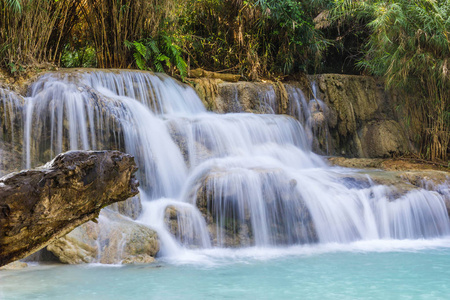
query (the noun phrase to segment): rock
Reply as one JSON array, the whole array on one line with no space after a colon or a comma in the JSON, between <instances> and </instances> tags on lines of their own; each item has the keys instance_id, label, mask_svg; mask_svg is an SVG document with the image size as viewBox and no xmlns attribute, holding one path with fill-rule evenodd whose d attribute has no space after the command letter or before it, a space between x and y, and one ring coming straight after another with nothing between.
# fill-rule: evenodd
<instances>
[{"instance_id":1,"label":"rock","mask_svg":"<svg viewBox=\"0 0 450 300\"><path fill-rule=\"evenodd\" d=\"M170 204L165 210L164 222L166 225L168 229L173 235L179 239L184 239L184 238L179 227L178 220L179 218L182 214L177 208L171 205Z\"/></svg>"},{"instance_id":2,"label":"rock","mask_svg":"<svg viewBox=\"0 0 450 300\"><path fill-rule=\"evenodd\" d=\"M364 157L369 157L374 158L378 157L383 158L401 155L406 153L409 149L408 145L408 141L400 125L396 121L390 120L385 120L383 121L375 121L367 123L362 129L361 138L361 144Z\"/></svg>"},{"instance_id":3,"label":"rock","mask_svg":"<svg viewBox=\"0 0 450 300\"><path fill-rule=\"evenodd\" d=\"M431 162L423 161L418 161L414 159L410 159L404 158L405 159L385 158L356 158L334 157L329 157L328 161L333 165L350 168L355 168L359 169L372 168L385 170L390 171L420 171L431 170L442 171L448 174L450 170L449 168L441 167L438 165Z\"/></svg>"},{"instance_id":4,"label":"rock","mask_svg":"<svg viewBox=\"0 0 450 300\"><path fill-rule=\"evenodd\" d=\"M0 139L0 176L2 176L12 172L16 172L20 170L22 165L22 155L17 149L14 144L9 143L5 142Z\"/></svg>"},{"instance_id":5,"label":"rock","mask_svg":"<svg viewBox=\"0 0 450 300\"><path fill-rule=\"evenodd\" d=\"M221 83L217 85L216 111L222 113L244 112L263 113L278 113L278 98L276 92L276 86L272 83L248 82L238 82L236 83Z\"/></svg>"},{"instance_id":6,"label":"rock","mask_svg":"<svg viewBox=\"0 0 450 300\"><path fill-rule=\"evenodd\" d=\"M178 242L186 247L195 248L204 248L210 246L210 236L204 229L205 225L201 215L191 206L186 206L182 204L177 205L169 205L165 210L164 222L169 231L176 238Z\"/></svg>"},{"instance_id":7,"label":"rock","mask_svg":"<svg viewBox=\"0 0 450 300\"><path fill-rule=\"evenodd\" d=\"M390 157L413 150L410 145L408 138L413 134L404 130L402 123L406 118L397 115L398 104L403 102L394 93L385 91L383 83L378 81L373 77L335 74L323 74L309 77L318 83L320 97L330 109L327 118L332 138L330 155L344 155L350 157L370 158L379 157Z\"/></svg>"},{"instance_id":8,"label":"rock","mask_svg":"<svg viewBox=\"0 0 450 300\"><path fill-rule=\"evenodd\" d=\"M439 170L437 166L430 163L415 163L414 160L384 159L345 158L341 157L332 157L328 159L333 165L350 168L361 169L376 169L379 171L369 172L371 180L377 184L387 185L394 187L397 191L392 193L392 198L396 198L410 191L420 188L437 191L447 199L447 206L450 199L450 192L448 186L450 186L450 171ZM364 171L362 177L366 176Z\"/></svg>"},{"instance_id":9,"label":"rock","mask_svg":"<svg viewBox=\"0 0 450 300\"><path fill-rule=\"evenodd\" d=\"M148 255L138 255L136 256L132 256L127 258L122 261L122 264L149 264L155 262L155 258Z\"/></svg>"},{"instance_id":10,"label":"rock","mask_svg":"<svg viewBox=\"0 0 450 300\"><path fill-rule=\"evenodd\" d=\"M24 262L19 261L15 261L0 267L0 270L14 270L23 269L28 267L28 264Z\"/></svg>"},{"instance_id":11,"label":"rock","mask_svg":"<svg viewBox=\"0 0 450 300\"><path fill-rule=\"evenodd\" d=\"M89 222L77 228L65 236L56 240L51 244L47 246L47 250L53 253L61 262L69 264L75 264L96 262L106 264L116 264L124 260L131 262L133 259L137 262L141 261L145 263L143 258L148 257L155 257L159 249L159 244L157 235L155 231L141 224L135 222L119 214L108 209L102 210L98 219L98 223ZM150 262L148 258L146 261Z\"/></svg>"},{"instance_id":12,"label":"rock","mask_svg":"<svg viewBox=\"0 0 450 300\"><path fill-rule=\"evenodd\" d=\"M190 83L195 90L197 94L202 101L207 110L212 111L217 111L217 100L216 98L218 93L217 89L219 83L224 82L219 79L203 78L199 78L197 79L190 79Z\"/></svg>"},{"instance_id":13,"label":"rock","mask_svg":"<svg viewBox=\"0 0 450 300\"><path fill-rule=\"evenodd\" d=\"M54 160L42 167L10 174L0 179L0 266L24 257L46 246L58 238L63 236L78 226L97 217L102 208L115 202L122 201L133 196L138 193L138 183L134 176L137 169L133 156L115 151L72 151L58 155Z\"/></svg>"},{"instance_id":14,"label":"rock","mask_svg":"<svg viewBox=\"0 0 450 300\"><path fill-rule=\"evenodd\" d=\"M254 224L258 224L259 212L252 210L251 207L259 207L266 212L263 223L268 223L267 228L270 242L277 245L284 244L312 243L317 242L317 236L310 212L297 189L297 181L287 177L281 170L273 169L263 169L253 170L262 183L260 195L262 196L262 208L252 199L248 198L247 190L251 188L253 176L246 178L243 172L239 177L240 184L223 184L229 181L236 182L234 178L235 174L230 173L226 170L221 170L214 169L214 173L207 175L199 181L196 200L196 205L206 221L213 245L230 247L255 245L255 232L260 229L253 228ZM175 221L175 213L171 210L166 212L171 222Z\"/></svg>"},{"instance_id":15,"label":"rock","mask_svg":"<svg viewBox=\"0 0 450 300\"><path fill-rule=\"evenodd\" d=\"M47 246L46 250L55 255L60 262L68 264L92 263L98 254L98 249L96 241L98 238L98 228L94 222L88 222L75 229L67 235L54 241L54 242Z\"/></svg>"},{"instance_id":16,"label":"rock","mask_svg":"<svg viewBox=\"0 0 450 300\"><path fill-rule=\"evenodd\" d=\"M208 71L198 68L197 69L191 70L189 76L193 78L206 78L219 79L225 81L232 82L238 82L241 76L239 75L223 73L220 73Z\"/></svg>"},{"instance_id":17,"label":"rock","mask_svg":"<svg viewBox=\"0 0 450 300\"><path fill-rule=\"evenodd\" d=\"M13 172L19 171L22 166L22 154L23 132L23 109L24 99L19 95L11 91L0 88L0 176Z\"/></svg>"},{"instance_id":18,"label":"rock","mask_svg":"<svg viewBox=\"0 0 450 300\"><path fill-rule=\"evenodd\" d=\"M356 158L335 157L331 157L327 160L333 165L339 166L347 168L358 168L356 169L370 168L381 169L382 167L383 159L378 159Z\"/></svg>"},{"instance_id":19,"label":"rock","mask_svg":"<svg viewBox=\"0 0 450 300\"><path fill-rule=\"evenodd\" d=\"M111 210L118 212L123 215L129 217L134 220L135 220L139 217L142 212L142 205L140 197L140 194L137 195L124 201L118 202L115 203L107 207Z\"/></svg>"}]
</instances>

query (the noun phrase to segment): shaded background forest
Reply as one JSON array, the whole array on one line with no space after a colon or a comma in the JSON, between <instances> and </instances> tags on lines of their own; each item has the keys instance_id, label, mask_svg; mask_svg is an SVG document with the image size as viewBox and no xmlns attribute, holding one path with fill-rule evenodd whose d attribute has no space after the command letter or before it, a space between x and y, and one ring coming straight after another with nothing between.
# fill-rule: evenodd
<instances>
[{"instance_id":1,"label":"shaded background forest","mask_svg":"<svg viewBox=\"0 0 450 300\"><path fill-rule=\"evenodd\" d=\"M423 126L420 155L428 159L446 161L448 157L450 129L450 89L448 69L450 54L450 2L445 0L247 0L58 0L0 0L0 67L15 77L28 70L46 64L67 67L134 68L168 73L173 76L187 77L191 69L202 68L211 71L239 74L243 80L271 79L276 80L296 79L300 74L326 72L350 74L373 74L384 78L387 88L411 90L411 86L422 96L403 104L412 111L420 113Z\"/></svg>"}]
</instances>

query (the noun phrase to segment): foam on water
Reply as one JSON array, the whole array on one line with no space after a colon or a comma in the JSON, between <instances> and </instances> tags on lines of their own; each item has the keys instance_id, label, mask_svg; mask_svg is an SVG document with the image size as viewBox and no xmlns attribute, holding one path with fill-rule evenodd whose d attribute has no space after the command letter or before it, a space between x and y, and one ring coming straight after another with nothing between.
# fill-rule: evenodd
<instances>
[{"instance_id":1,"label":"foam on water","mask_svg":"<svg viewBox=\"0 0 450 300\"><path fill-rule=\"evenodd\" d=\"M410 252L414 253L429 250L437 250L444 251L450 248L450 238L440 238L438 239L416 239L412 240L408 239L402 240L390 239L367 240L341 244L343 243L329 243L298 245L283 247L249 247L236 249L230 248L212 248L199 250L185 249L180 250L175 256L170 256L162 257L161 261L177 265L187 265L215 267L232 264L241 263L250 263L256 261L268 261L281 258L299 258L311 256L319 256L324 254L345 253L357 253L361 254L403 252Z\"/></svg>"}]
</instances>

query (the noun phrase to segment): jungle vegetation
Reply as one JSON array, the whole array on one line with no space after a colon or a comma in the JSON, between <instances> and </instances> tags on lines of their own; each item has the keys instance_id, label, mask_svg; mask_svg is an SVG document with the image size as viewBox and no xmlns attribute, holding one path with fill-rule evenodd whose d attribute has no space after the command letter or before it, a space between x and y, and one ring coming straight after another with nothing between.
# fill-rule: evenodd
<instances>
[{"instance_id":1,"label":"jungle vegetation","mask_svg":"<svg viewBox=\"0 0 450 300\"><path fill-rule=\"evenodd\" d=\"M190 69L201 68L211 71L240 74L246 80L256 80L261 78L278 79L290 78L302 73L330 72L353 74L371 74L385 78L386 88L417 89L421 97L413 97L403 104L423 122L423 133L417 137L423 158L447 160L449 152L450 120L450 85L448 72L450 55L450 1L446 0L181 0L0 0L0 67L15 76L34 65L51 64L67 67L134 68L164 72L183 77L188 75Z\"/></svg>"}]
</instances>

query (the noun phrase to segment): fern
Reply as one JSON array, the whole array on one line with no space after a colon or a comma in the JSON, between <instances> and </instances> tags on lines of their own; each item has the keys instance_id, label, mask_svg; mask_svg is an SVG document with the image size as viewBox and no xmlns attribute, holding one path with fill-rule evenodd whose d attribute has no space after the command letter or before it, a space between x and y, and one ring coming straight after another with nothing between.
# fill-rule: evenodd
<instances>
[{"instance_id":1,"label":"fern","mask_svg":"<svg viewBox=\"0 0 450 300\"><path fill-rule=\"evenodd\" d=\"M183 58L181 49L170 36L165 33L161 33L157 38L148 38L132 42L126 41L124 46L133 51L133 56L137 67L142 70L154 70L157 72L165 72L172 69L174 67L179 73L183 80L187 74L187 64Z\"/></svg>"}]
</instances>

